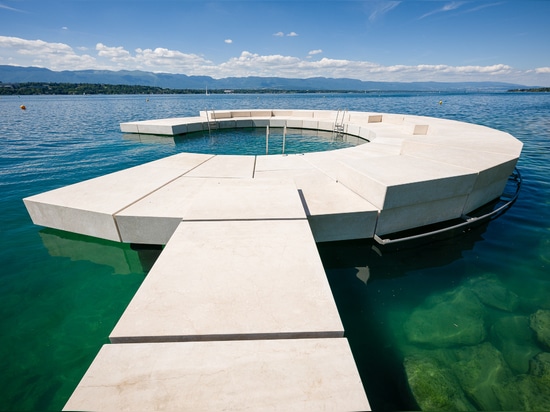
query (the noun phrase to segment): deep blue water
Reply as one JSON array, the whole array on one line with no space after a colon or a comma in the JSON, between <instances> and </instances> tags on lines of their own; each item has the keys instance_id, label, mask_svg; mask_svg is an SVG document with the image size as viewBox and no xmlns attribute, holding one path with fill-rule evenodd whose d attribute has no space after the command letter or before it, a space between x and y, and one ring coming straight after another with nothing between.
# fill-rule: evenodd
<instances>
[{"instance_id":1,"label":"deep blue water","mask_svg":"<svg viewBox=\"0 0 550 412\"><path fill-rule=\"evenodd\" d=\"M550 309L550 94L465 93L461 94L418 93L388 94L149 96L65 96L0 97L0 220L2 247L0 251L0 410L60 410L140 285L157 254L133 251L130 246L33 226L21 201L24 197L191 149L183 139L154 140L130 138L119 132L119 122L178 116L196 116L200 110L263 108L300 109L341 109L416 114L478 123L509 132L525 144L518 166L525 180L518 201L503 216L466 234L431 244L394 251L376 249L371 241L318 245L371 404L377 410L412 409L455 395L477 409L549 409L549 369L540 366L541 353L550 352L529 325L535 312ZM430 335L415 323L423 317L443 331L464 326L452 318L465 307L473 307L467 322L481 325L482 337L464 344L445 343L446 336ZM412 394L407 381L415 372L437 376L440 383L449 378L454 387L414 381ZM465 376L465 371L480 371L477 377ZM422 341L421 331L428 335L429 342Z\"/></svg>"}]
</instances>

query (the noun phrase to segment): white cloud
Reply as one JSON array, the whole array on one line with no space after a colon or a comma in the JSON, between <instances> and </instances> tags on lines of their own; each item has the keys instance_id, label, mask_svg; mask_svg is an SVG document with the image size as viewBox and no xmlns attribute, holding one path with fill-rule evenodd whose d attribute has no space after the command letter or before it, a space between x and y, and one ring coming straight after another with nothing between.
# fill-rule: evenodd
<instances>
[{"instance_id":1,"label":"white cloud","mask_svg":"<svg viewBox=\"0 0 550 412\"><path fill-rule=\"evenodd\" d=\"M226 39L223 41L227 44L232 44L233 42L233 40L231 39Z\"/></svg>"},{"instance_id":2,"label":"white cloud","mask_svg":"<svg viewBox=\"0 0 550 412\"><path fill-rule=\"evenodd\" d=\"M290 32L285 35L285 33L283 32L277 32L273 34L273 36L278 37L296 37L299 35L295 32L294 31Z\"/></svg>"},{"instance_id":3,"label":"white cloud","mask_svg":"<svg viewBox=\"0 0 550 412\"><path fill-rule=\"evenodd\" d=\"M447 4L442 7L427 13L421 16L419 19L423 19L430 16L435 14L442 13L458 9L458 8L464 4L463 2L452 2Z\"/></svg>"},{"instance_id":4,"label":"white cloud","mask_svg":"<svg viewBox=\"0 0 550 412\"><path fill-rule=\"evenodd\" d=\"M179 51L162 48L153 49L136 49L136 55L131 58L136 65L136 68L154 71L164 71L172 73L201 74L201 69L207 70L212 63L200 56L193 54L187 54Z\"/></svg>"},{"instance_id":5,"label":"white cloud","mask_svg":"<svg viewBox=\"0 0 550 412\"><path fill-rule=\"evenodd\" d=\"M138 48L132 52L121 46L109 46L99 42L95 47L95 54L86 54L85 48L74 49L67 44L46 42L41 40L27 40L14 37L0 36L0 62L21 66L37 66L57 70L97 69L118 70L142 70L155 72L178 73L190 75L207 75L216 78L254 76L270 76L299 78L318 77L351 78L369 81L485 81L489 80L537 85L550 83L550 67L541 67L522 71L505 64L483 66L469 65L461 66L421 64L417 65L395 65L387 66L367 61L358 61L325 57L318 60L311 60L311 56L323 53L321 49L311 50L305 58L278 54L266 55L246 51L221 63L215 63L202 56L165 48L145 49Z\"/></svg>"},{"instance_id":6,"label":"white cloud","mask_svg":"<svg viewBox=\"0 0 550 412\"><path fill-rule=\"evenodd\" d=\"M122 47L121 46L117 47L110 47L105 45L101 43L96 44L96 49L98 52L98 56L107 58L113 61L128 61L132 59L129 52Z\"/></svg>"},{"instance_id":7,"label":"white cloud","mask_svg":"<svg viewBox=\"0 0 550 412\"><path fill-rule=\"evenodd\" d=\"M377 20L390 11L397 7L401 2L402 1L384 1L386 2L375 3L375 9L370 13L369 18L369 22L373 22Z\"/></svg>"},{"instance_id":8,"label":"white cloud","mask_svg":"<svg viewBox=\"0 0 550 412\"><path fill-rule=\"evenodd\" d=\"M0 4L0 9L22 13L25 13L25 11L18 9L2 4Z\"/></svg>"},{"instance_id":9,"label":"white cloud","mask_svg":"<svg viewBox=\"0 0 550 412\"><path fill-rule=\"evenodd\" d=\"M494 3L489 3L481 4L475 7L465 11L467 13L476 12L478 11L486 8L498 6L503 4L503 2L498 2Z\"/></svg>"},{"instance_id":10,"label":"white cloud","mask_svg":"<svg viewBox=\"0 0 550 412\"><path fill-rule=\"evenodd\" d=\"M61 43L52 43L39 40L28 40L15 37L4 36L0 36L0 49L4 50L4 57L9 59L10 63L16 61L18 65L45 67L55 70L85 69L97 65L95 58L86 54L77 54L69 45Z\"/></svg>"},{"instance_id":11,"label":"white cloud","mask_svg":"<svg viewBox=\"0 0 550 412\"><path fill-rule=\"evenodd\" d=\"M68 30L68 27L66 26L64 26L60 29L64 30Z\"/></svg>"}]
</instances>

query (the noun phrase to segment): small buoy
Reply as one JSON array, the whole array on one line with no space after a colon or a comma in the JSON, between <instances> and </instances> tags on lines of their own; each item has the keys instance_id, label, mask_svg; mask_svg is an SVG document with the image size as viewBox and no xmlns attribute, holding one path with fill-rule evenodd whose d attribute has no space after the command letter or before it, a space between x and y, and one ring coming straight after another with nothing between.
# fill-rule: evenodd
<instances>
[{"instance_id":1,"label":"small buoy","mask_svg":"<svg viewBox=\"0 0 550 412\"><path fill-rule=\"evenodd\" d=\"M25 105L21 105L20 108L22 110L26 110L26 106Z\"/></svg>"},{"instance_id":2,"label":"small buoy","mask_svg":"<svg viewBox=\"0 0 550 412\"><path fill-rule=\"evenodd\" d=\"M439 103L441 106L443 102L440 100Z\"/></svg>"}]
</instances>

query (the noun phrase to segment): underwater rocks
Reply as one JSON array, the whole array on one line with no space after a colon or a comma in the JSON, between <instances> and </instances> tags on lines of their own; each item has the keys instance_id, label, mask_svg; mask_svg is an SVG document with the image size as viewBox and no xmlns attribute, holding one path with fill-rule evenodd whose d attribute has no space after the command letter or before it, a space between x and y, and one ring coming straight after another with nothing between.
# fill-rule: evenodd
<instances>
[{"instance_id":1,"label":"underwater rocks","mask_svg":"<svg viewBox=\"0 0 550 412\"><path fill-rule=\"evenodd\" d=\"M455 376L440 364L437 360L427 357L412 356L405 359L404 365L410 389L421 410L426 411L475 411L476 409L466 398L457 381Z\"/></svg>"},{"instance_id":2,"label":"underwater rocks","mask_svg":"<svg viewBox=\"0 0 550 412\"><path fill-rule=\"evenodd\" d=\"M484 305L505 311L512 312L516 309L519 303L519 299L518 295L508 290L495 275L488 274L486 275L474 278L466 282L464 286L474 293Z\"/></svg>"},{"instance_id":3,"label":"underwater rocks","mask_svg":"<svg viewBox=\"0 0 550 412\"><path fill-rule=\"evenodd\" d=\"M485 307L474 293L463 287L450 292L441 293L428 298L424 304L413 311L404 325L404 331L408 340L413 343L434 347L447 347L459 345L474 345L484 341L486 334L483 317L485 312Z\"/></svg>"},{"instance_id":4,"label":"underwater rocks","mask_svg":"<svg viewBox=\"0 0 550 412\"><path fill-rule=\"evenodd\" d=\"M501 353L492 345L486 342L480 345L469 347L464 347L455 351L458 361L451 366L459 381L461 388L476 405L481 410L500 410L501 406L499 400L495 394L494 390L504 384L513 377L512 372L508 366Z\"/></svg>"},{"instance_id":5,"label":"underwater rocks","mask_svg":"<svg viewBox=\"0 0 550 412\"><path fill-rule=\"evenodd\" d=\"M458 410L462 411L473 410L550 410L550 353L540 353L531 359L529 374L514 375L499 350L486 341L479 345L462 347L457 349L436 349L415 351L404 359L404 367L410 390L420 409L424 411L445 410Z\"/></svg>"},{"instance_id":6,"label":"underwater rocks","mask_svg":"<svg viewBox=\"0 0 550 412\"><path fill-rule=\"evenodd\" d=\"M410 392L421 410L550 410L550 311L539 306L539 310L531 314L523 312L532 305L526 305L515 292L509 289L494 275L486 275L466 280L451 290L433 294L409 313L394 319L396 334L403 333L400 348L404 358L403 364Z\"/></svg>"},{"instance_id":7,"label":"underwater rocks","mask_svg":"<svg viewBox=\"0 0 550 412\"><path fill-rule=\"evenodd\" d=\"M531 359L541 351L533 339L533 332L529 325L529 317L520 315L512 315L497 319L493 324L491 328L491 340L502 353L506 361L514 373L521 374L529 372L529 363Z\"/></svg>"},{"instance_id":8,"label":"underwater rocks","mask_svg":"<svg viewBox=\"0 0 550 412\"><path fill-rule=\"evenodd\" d=\"M550 310L544 310L540 309L535 313L530 316L530 326L535 333L540 344L547 349L550 349Z\"/></svg>"},{"instance_id":9,"label":"underwater rocks","mask_svg":"<svg viewBox=\"0 0 550 412\"><path fill-rule=\"evenodd\" d=\"M495 393L498 397L501 404L501 410L550 411L550 353L542 353L533 358L529 374L523 374L515 377L502 386L495 389Z\"/></svg>"},{"instance_id":10,"label":"underwater rocks","mask_svg":"<svg viewBox=\"0 0 550 412\"><path fill-rule=\"evenodd\" d=\"M530 374L535 377L540 378L542 384L546 386L550 391L550 353L542 352L533 358L530 364Z\"/></svg>"}]
</instances>

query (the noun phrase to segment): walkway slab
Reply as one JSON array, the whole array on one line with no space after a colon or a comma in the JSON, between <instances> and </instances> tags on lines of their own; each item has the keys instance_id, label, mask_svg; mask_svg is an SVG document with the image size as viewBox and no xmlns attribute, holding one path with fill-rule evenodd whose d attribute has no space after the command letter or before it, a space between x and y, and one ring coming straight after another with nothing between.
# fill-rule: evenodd
<instances>
[{"instance_id":1,"label":"walkway slab","mask_svg":"<svg viewBox=\"0 0 550 412\"><path fill-rule=\"evenodd\" d=\"M207 178L211 177L222 178L252 178L254 173L255 156L222 155L217 155L208 161L187 174L188 177L203 177Z\"/></svg>"},{"instance_id":2,"label":"walkway slab","mask_svg":"<svg viewBox=\"0 0 550 412\"><path fill-rule=\"evenodd\" d=\"M186 176L177 179L118 213L116 219L122 241L132 243L166 244L182 220L237 220L280 219L305 219L306 216L297 191L292 179L243 179L191 178Z\"/></svg>"},{"instance_id":3,"label":"walkway slab","mask_svg":"<svg viewBox=\"0 0 550 412\"><path fill-rule=\"evenodd\" d=\"M124 411L167 410L176 411L257 411L264 410L289 412L294 411L369 411L370 407L346 339L315 339L215 342L202 342L104 345L65 406L64 410Z\"/></svg>"},{"instance_id":4,"label":"walkway slab","mask_svg":"<svg viewBox=\"0 0 550 412\"><path fill-rule=\"evenodd\" d=\"M343 328L307 219L293 220L203 221L181 223L112 332L110 338L113 343L128 342L187 341L323 337L343 337Z\"/></svg>"}]
</instances>

